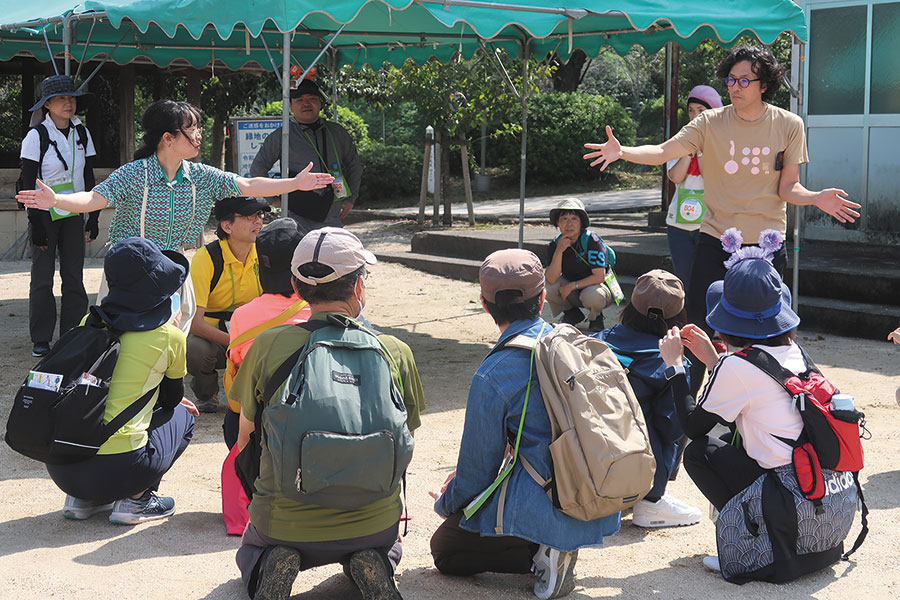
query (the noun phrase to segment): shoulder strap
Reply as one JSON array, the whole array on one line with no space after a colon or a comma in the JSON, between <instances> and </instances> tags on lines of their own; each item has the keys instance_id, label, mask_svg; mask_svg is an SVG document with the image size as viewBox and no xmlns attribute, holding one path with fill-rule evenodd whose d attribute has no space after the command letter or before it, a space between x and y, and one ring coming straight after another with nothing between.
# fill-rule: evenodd
<instances>
[{"instance_id":1,"label":"shoulder strap","mask_svg":"<svg viewBox=\"0 0 900 600\"><path fill-rule=\"evenodd\" d=\"M507 348L515 348L530 351L535 348L539 339L519 334L519 335L512 336L503 340L494 348L489 353L485 358Z\"/></svg>"},{"instance_id":2,"label":"shoulder strap","mask_svg":"<svg viewBox=\"0 0 900 600\"><path fill-rule=\"evenodd\" d=\"M42 162L50 144L49 133L46 127L43 123L40 123L31 128L38 132L39 138L39 148L38 169L37 174L39 178L43 178L42 169Z\"/></svg>"},{"instance_id":3,"label":"shoulder strap","mask_svg":"<svg viewBox=\"0 0 900 600\"><path fill-rule=\"evenodd\" d=\"M210 282L209 291L211 294L221 278L224 268L224 261L223 252L220 244L220 240L217 239L209 243L205 246L213 265L213 274Z\"/></svg>"},{"instance_id":4,"label":"shoulder strap","mask_svg":"<svg viewBox=\"0 0 900 600\"><path fill-rule=\"evenodd\" d=\"M103 426L103 430L104 442L139 413L148 403L153 396L158 390L160 386L156 386L148 391L127 407L108 423Z\"/></svg>"},{"instance_id":5,"label":"shoulder strap","mask_svg":"<svg viewBox=\"0 0 900 600\"><path fill-rule=\"evenodd\" d=\"M761 349L752 347L749 347L734 353L734 355L743 359L752 364L771 377L777 383L782 386L789 395L793 397L793 393L786 385L787 380L796 375L782 366L772 355Z\"/></svg>"},{"instance_id":6,"label":"shoulder strap","mask_svg":"<svg viewBox=\"0 0 900 600\"><path fill-rule=\"evenodd\" d=\"M299 299L278 315L244 332L229 343L227 351L249 340L254 338L265 330L283 323L301 310L307 302L303 299Z\"/></svg>"},{"instance_id":7,"label":"shoulder strap","mask_svg":"<svg viewBox=\"0 0 900 600\"><path fill-rule=\"evenodd\" d=\"M75 126L77 137L77 142L84 148L86 154L87 148L87 134L85 126L81 123L79 123Z\"/></svg>"}]
</instances>

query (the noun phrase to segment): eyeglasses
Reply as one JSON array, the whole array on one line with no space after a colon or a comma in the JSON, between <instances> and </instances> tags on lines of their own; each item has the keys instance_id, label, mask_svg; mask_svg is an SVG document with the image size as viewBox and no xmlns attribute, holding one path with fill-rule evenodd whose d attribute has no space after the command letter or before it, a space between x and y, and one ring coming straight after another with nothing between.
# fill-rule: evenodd
<instances>
[{"instance_id":1,"label":"eyeglasses","mask_svg":"<svg viewBox=\"0 0 900 600\"><path fill-rule=\"evenodd\" d=\"M193 138L198 135L202 135L202 131L203 131L201 127L195 127L191 128L185 129L180 128L178 131L188 138Z\"/></svg>"},{"instance_id":2,"label":"eyeglasses","mask_svg":"<svg viewBox=\"0 0 900 600\"><path fill-rule=\"evenodd\" d=\"M760 78L753 79L745 78L747 77L737 79L733 77L729 76L724 78L725 85L730 88L737 84L738 84L740 88L747 88L751 82L760 81Z\"/></svg>"},{"instance_id":3,"label":"eyeglasses","mask_svg":"<svg viewBox=\"0 0 900 600\"><path fill-rule=\"evenodd\" d=\"M236 218L237 217L247 218L245 219L252 220L263 219L266 211L260 210L256 212L249 215L244 215L235 213Z\"/></svg>"}]
</instances>

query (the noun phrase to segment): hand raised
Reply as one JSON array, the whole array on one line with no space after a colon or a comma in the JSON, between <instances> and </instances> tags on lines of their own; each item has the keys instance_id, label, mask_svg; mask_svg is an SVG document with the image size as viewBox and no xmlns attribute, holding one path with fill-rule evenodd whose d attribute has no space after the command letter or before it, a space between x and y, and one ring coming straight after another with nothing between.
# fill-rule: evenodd
<instances>
[{"instance_id":1,"label":"hand raised","mask_svg":"<svg viewBox=\"0 0 900 600\"><path fill-rule=\"evenodd\" d=\"M661 356L667 367L683 365L683 348L684 348L678 327L673 327L667 331L666 335L659 340L659 347Z\"/></svg>"},{"instance_id":2,"label":"hand raised","mask_svg":"<svg viewBox=\"0 0 900 600\"><path fill-rule=\"evenodd\" d=\"M37 189L33 190L21 190L16 195L16 199L27 208L48 209L56 205L56 193L39 179L36 182Z\"/></svg>"},{"instance_id":3,"label":"hand raised","mask_svg":"<svg viewBox=\"0 0 900 600\"><path fill-rule=\"evenodd\" d=\"M603 171L611 164L622 157L622 151L620 143L614 135L610 126L606 126L606 133L608 137L608 142L601 144L589 143L583 144L586 148L591 149L596 151L582 155L585 160L591 160L590 166L593 167L600 164L600 170Z\"/></svg>"},{"instance_id":4,"label":"hand raised","mask_svg":"<svg viewBox=\"0 0 900 600\"><path fill-rule=\"evenodd\" d=\"M330 184L334 181L334 177L328 173L312 173L313 163L311 161L294 179L298 190L306 191L323 188Z\"/></svg>"},{"instance_id":5,"label":"hand raised","mask_svg":"<svg viewBox=\"0 0 900 600\"><path fill-rule=\"evenodd\" d=\"M814 203L816 207L830 215L838 221L842 223L852 223L861 215L857 210L861 205L848 199L847 194L844 190L833 188L828 188L817 193Z\"/></svg>"},{"instance_id":6,"label":"hand raised","mask_svg":"<svg viewBox=\"0 0 900 600\"><path fill-rule=\"evenodd\" d=\"M711 370L718 361L718 354L711 340L704 330L694 324L688 324L680 329L680 334L683 345Z\"/></svg>"}]
</instances>

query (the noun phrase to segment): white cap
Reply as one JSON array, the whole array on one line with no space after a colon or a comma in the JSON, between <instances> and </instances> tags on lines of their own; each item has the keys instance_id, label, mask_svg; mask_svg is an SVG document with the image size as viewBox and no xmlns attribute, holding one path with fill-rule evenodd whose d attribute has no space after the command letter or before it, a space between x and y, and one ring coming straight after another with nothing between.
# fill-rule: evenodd
<instances>
[{"instance_id":1,"label":"white cap","mask_svg":"<svg viewBox=\"0 0 900 600\"><path fill-rule=\"evenodd\" d=\"M342 228L328 227L314 230L305 235L295 249L291 263L291 272L299 280L310 285L315 285L328 283L355 271L365 264L376 264L377 260L373 254L364 248L362 242L352 233ZM319 263L331 268L334 272L321 277L314 278L302 275L299 271L299 267L311 263Z\"/></svg>"}]
</instances>

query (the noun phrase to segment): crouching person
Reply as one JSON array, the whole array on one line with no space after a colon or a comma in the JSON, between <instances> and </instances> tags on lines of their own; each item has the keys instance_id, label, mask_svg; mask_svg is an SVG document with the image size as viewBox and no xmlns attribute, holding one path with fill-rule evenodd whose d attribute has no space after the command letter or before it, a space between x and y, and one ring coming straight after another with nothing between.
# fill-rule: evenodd
<instances>
[{"instance_id":1,"label":"crouching person","mask_svg":"<svg viewBox=\"0 0 900 600\"><path fill-rule=\"evenodd\" d=\"M414 358L408 346L392 336L374 334L358 327L355 321L365 306L367 267L377 261L351 232L337 228L323 228L307 234L295 249L291 265L295 290L310 303L312 314L308 323L275 327L259 333L244 359L230 392L241 405L238 446L243 449L258 423L265 423L261 444L260 470L249 510L250 518L236 560L249 596L256 599L288 599L298 571L340 562L367 600L391 600L401 598L392 576L402 555L399 527L402 506L399 497L399 480L412 452L411 431L418 427L424 398ZM387 492L375 489L385 464L391 484ZM346 437L355 437L360 444L346 444ZM296 378L286 374L295 368Z\"/></svg>"},{"instance_id":2,"label":"crouching person","mask_svg":"<svg viewBox=\"0 0 900 600\"><path fill-rule=\"evenodd\" d=\"M556 509L545 491L526 470L523 464L530 464L544 480L551 478L551 425L542 398L536 372L532 372L529 353L506 347L490 354L475 374L470 389L456 472L448 479L433 508L445 520L430 540L435 566L444 574L471 575L483 572L535 573L535 596L545 599L564 596L574 589L574 569L579 547L601 545L603 537L619 531L619 513L590 521L579 521ZM545 298L544 271L538 257L526 250L502 250L489 255L480 268L481 298L484 309L490 314L501 332L497 347L518 334L537 337L545 323L540 317ZM496 480L508 451L508 440L515 440L520 432L518 457L510 474L477 511L466 518L462 510Z\"/></svg>"},{"instance_id":3,"label":"crouching person","mask_svg":"<svg viewBox=\"0 0 900 600\"><path fill-rule=\"evenodd\" d=\"M63 514L66 518L80 520L101 512L112 510L109 521L118 524L134 524L168 517L175 512L175 499L156 495L161 479L188 446L193 434L196 407L183 397L184 387L186 342L184 334L172 322L174 313L180 314L180 306L172 302L172 295L183 285L190 268L185 258L177 252L161 252L154 243L142 238L133 237L121 241L109 251L104 262L104 272L110 291L99 306L114 329L121 332L119 355L113 371L105 406L104 422L108 423L151 390L158 389L140 411L101 445L95 457L71 464L47 465L51 479L67 494Z\"/></svg>"}]
</instances>

